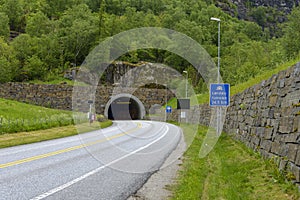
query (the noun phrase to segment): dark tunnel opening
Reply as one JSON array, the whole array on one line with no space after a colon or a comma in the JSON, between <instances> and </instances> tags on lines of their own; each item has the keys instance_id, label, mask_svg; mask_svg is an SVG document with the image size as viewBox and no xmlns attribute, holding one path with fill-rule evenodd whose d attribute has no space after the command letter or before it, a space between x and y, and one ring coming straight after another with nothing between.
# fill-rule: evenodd
<instances>
[{"instance_id":1,"label":"dark tunnel opening","mask_svg":"<svg viewBox=\"0 0 300 200\"><path fill-rule=\"evenodd\" d=\"M139 104L133 99L129 97L121 97L116 99L109 105L108 114L108 118L111 120L137 120L141 119L141 109Z\"/></svg>"}]
</instances>

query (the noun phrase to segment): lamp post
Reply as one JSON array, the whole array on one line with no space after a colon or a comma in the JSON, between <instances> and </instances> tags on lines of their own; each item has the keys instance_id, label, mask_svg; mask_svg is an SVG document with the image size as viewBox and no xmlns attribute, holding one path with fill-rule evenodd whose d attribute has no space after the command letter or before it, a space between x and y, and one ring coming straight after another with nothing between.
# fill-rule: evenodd
<instances>
[{"instance_id":1,"label":"lamp post","mask_svg":"<svg viewBox=\"0 0 300 200\"><path fill-rule=\"evenodd\" d=\"M188 97L188 92L187 88L188 84L188 71L183 71L183 73L186 73L186 81L185 88L186 96L186 100Z\"/></svg>"},{"instance_id":2,"label":"lamp post","mask_svg":"<svg viewBox=\"0 0 300 200\"><path fill-rule=\"evenodd\" d=\"M186 83L185 87L186 95L186 99L188 99L188 71L186 70L182 72L185 73L186 73ZM187 116L187 112L188 111L184 112L185 120L186 118L186 124L188 121Z\"/></svg>"},{"instance_id":3,"label":"lamp post","mask_svg":"<svg viewBox=\"0 0 300 200\"><path fill-rule=\"evenodd\" d=\"M218 23L218 76L217 80L218 78L218 83L220 83L220 24L221 20L218 18L211 17L210 19L213 21L217 21Z\"/></svg>"},{"instance_id":4,"label":"lamp post","mask_svg":"<svg viewBox=\"0 0 300 200\"><path fill-rule=\"evenodd\" d=\"M218 23L218 67L217 82L220 83L220 24L221 20L219 18L211 17L210 19L213 21L217 21ZM220 128L221 112L221 107L218 107L217 110L217 135L219 136L221 133Z\"/></svg>"}]
</instances>

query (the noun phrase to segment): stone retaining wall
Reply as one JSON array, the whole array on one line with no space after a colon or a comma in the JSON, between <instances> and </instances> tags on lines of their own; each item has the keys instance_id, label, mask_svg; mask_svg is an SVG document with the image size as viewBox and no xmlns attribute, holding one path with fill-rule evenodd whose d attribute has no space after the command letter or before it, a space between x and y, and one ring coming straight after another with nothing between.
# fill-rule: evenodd
<instances>
[{"instance_id":1,"label":"stone retaining wall","mask_svg":"<svg viewBox=\"0 0 300 200\"><path fill-rule=\"evenodd\" d=\"M235 138L243 142L249 147L260 152L263 157L268 158L274 158L278 163L279 169L291 172L294 176L295 182L300 183L300 63L299 63L285 71L282 71L278 74L274 75L269 79L262 82L246 90L231 97L231 103L227 110L225 123L223 131L234 135ZM200 123L209 127L210 119L210 115L211 111L209 105L200 105L200 113L191 109L189 115L189 121L193 122L196 115L200 115Z\"/></svg>"},{"instance_id":2,"label":"stone retaining wall","mask_svg":"<svg viewBox=\"0 0 300 200\"><path fill-rule=\"evenodd\" d=\"M3 98L29 103L46 107L67 110L71 110L72 106L71 100L72 96L73 87L68 85L45 85L25 83L5 83L0 85L0 97Z\"/></svg>"},{"instance_id":3,"label":"stone retaining wall","mask_svg":"<svg viewBox=\"0 0 300 200\"><path fill-rule=\"evenodd\" d=\"M299 63L285 71L282 71L278 74L274 75L269 79L244 91L232 97L231 105L228 109L224 130L229 133L234 133L236 138L244 142L247 146L260 152L265 158L276 158L280 169L292 172L295 177L296 182L300 183L300 63Z\"/></svg>"},{"instance_id":4,"label":"stone retaining wall","mask_svg":"<svg viewBox=\"0 0 300 200\"><path fill-rule=\"evenodd\" d=\"M0 84L0 98L4 98L46 107L65 110L72 110L72 104L73 86L63 84L59 85L34 84L28 83L6 83L4 84ZM165 103L166 99L166 90L164 89L131 88L120 88L119 91L115 91L116 89L110 86L105 87L99 86L95 89L90 87L78 86L76 90L80 94L76 101L76 108L81 111L88 111L89 109L88 100L92 98L91 94L96 91L95 100L95 108L97 113L103 114L106 105L113 93L128 93L133 95L137 97L144 105L147 113L153 105L157 104L161 105ZM174 97L174 94L169 90L167 99Z\"/></svg>"}]
</instances>

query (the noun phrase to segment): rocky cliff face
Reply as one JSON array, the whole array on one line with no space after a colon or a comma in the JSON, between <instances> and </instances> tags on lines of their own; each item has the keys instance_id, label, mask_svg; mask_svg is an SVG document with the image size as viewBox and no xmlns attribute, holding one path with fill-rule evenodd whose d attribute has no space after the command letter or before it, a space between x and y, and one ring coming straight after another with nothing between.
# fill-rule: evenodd
<instances>
[{"instance_id":1,"label":"rocky cliff face","mask_svg":"<svg viewBox=\"0 0 300 200\"><path fill-rule=\"evenodd\" d=\"M261 6L266 7L270 7L274 8L278 11L282 12L286 14L289 14L292 10L294 6L299 6L299 0L229 0L229 2L235 4L237 7L238 12L238 16L243 19L246 18L249 11L252 8L260 7Z\"/></svg>"},{"instance_id":2,"label":"rocky cliff face","mask_svg":"<svg viewBox=\"0 0 300 200\"><path fill-rule=\"evenodd\" d=\"M299 0L220 0L216 2L216 6L220 7L226 12L233 16L237 17L240 19L252 21L257 22L263 28L270 28L271 35L275 33L277 28L277 24L286 21L287 15L291 12L293 8L299 6Z\"/></svg>"},{"instance_id":3,"label":"rocky cliff face","mask_svg":"<svg viewBox=\"0 0 300 200\"><path fill-rule=\"evenodd\" d=\"M260 7L271 8L275 8L276 10L281 12L285 14L289 14L293 8L293 7L298 6L299 6L299 0L224 0L226 1L222 0L221 1L217 1L217 6L223 8L225 11L230 12L233 14L234 10L233 8L235 4L235 9L236 13L240 19L247 19L249 16L249 12L254 8ZM230 5L232 6L227 6Z\"/></svg>"}]
</instances>

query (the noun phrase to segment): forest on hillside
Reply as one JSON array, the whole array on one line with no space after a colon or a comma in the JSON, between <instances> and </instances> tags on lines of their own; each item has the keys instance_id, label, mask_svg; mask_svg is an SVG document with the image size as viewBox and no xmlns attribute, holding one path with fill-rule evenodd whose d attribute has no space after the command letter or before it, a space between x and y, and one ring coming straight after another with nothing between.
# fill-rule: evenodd
<instances>
[{"instance_id":1,"label":"forest on hillside","mask_svg":"<svg viewBox=\"0 0 300 200\"><path fill-rule=\"evenodd\" d=\"M216 7L213 0L63 0L0 0L0 83L12 81L23 81L38 80L47 81L58 78L67 70L81 64L92 49L108 37L133 28L144 27L163 27L183 33L194 39L205 48L208 53L217 61L217 51L218 29L217 24L210 21L211 16L221 18L221 74L224 81L234 85L255 76L263 71L271 69L282 63L299 56L300 48L300 9L295 7L285 23L276 25L280 30L280 34L271 34L269 29L265 28L254 22L239 20L235 17L225 13L220 8ZM143 61L163 63L173 67L181 72L185 70L189 70L190 80L199 93L206 88L201 79L187 61L169 52L155 49L146 49L128 53L119 58L120 60L135 63ZM269 20L276 20L276 15L267 15L259 12L255 18L260 21Z\"/></svg>"}]
</instances>

